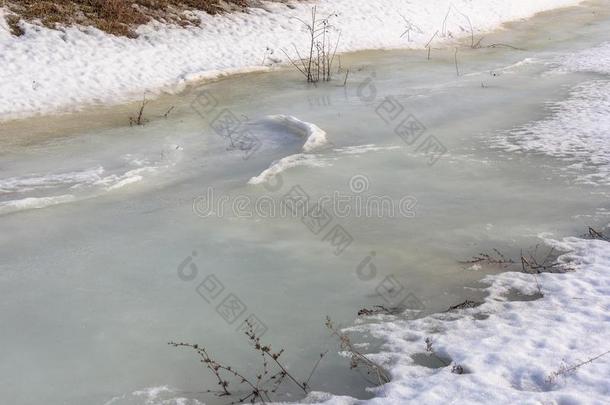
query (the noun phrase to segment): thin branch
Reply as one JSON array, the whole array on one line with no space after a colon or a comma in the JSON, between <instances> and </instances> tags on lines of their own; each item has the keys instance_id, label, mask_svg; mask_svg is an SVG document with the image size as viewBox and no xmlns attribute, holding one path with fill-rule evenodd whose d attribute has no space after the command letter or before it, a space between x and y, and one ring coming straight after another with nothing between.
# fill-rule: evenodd
<instances>
[{"instance_id":1,"label":"thin branch","mask_svg":"<svg viewBox=\"0 0 610 405\"><path fill-rule=\"evenodd\" d=\"M347 82L349 73L350 73L350 69L348 68L346 72L345 78L344 80L343 87L345 87Z\"/></svg>"},{"instance_id":2,"label":"thin branch","mask_svg":"<svg viewBox=\"0 0 610 405\"><path fill-rule=\"evenodd\" d=\"M303 384L307 387L309 387L309 382L318 367L319 364L323 358L328 352L328 350L323 353L320 353L320 355L314 366L311 371L305 383Z\"/></svg>"},{"instance_id":3,"label":"thin branch","mask_svg":"<svg viewBox=\"0 0 610 405\"><path fill-rule=\"evenodd\" d=\"M525 51L525 49L512 46L512 45L501 43L496 43L489 45L486 47L491 48L503 47L512 48L510 49Z\"/></svg>"},{"instance_id":4,"label":"thin branch","mask_svg":"<svg viewBox=\"0 0 610 405\"><path fill-rule=\"evenodd\" d=\"M282 51L286 56L289 60L292 65L307 78L309 78L308 74L299 67L287 53L286 51L282 49Z\"/></svg>"},{"instance_id":5,"label":"thin branch","mask_svg":"<svg viewBox=\"0 0 610 405\"><path fill-rule=\"evenodd\" d=\"M433 40L437 35L439 31L437 30L434 34L426 44L425 46L426 48L429 47L429 46Z\"/></svg>"},{"instance_id":6,"label":"thin branch","mask_svg":"<svg viewBox=\"0 0 610 405\"><path fill-rule=\"evenodd\" d=\"M552 384L558 376L565 376L570 373L587 364L589 364L598 359L610 353L610 349L608 351L589 359L568 367L562 366L556 371L550 374L546 379L547 383Z\"/></svg>"}]
</instances>

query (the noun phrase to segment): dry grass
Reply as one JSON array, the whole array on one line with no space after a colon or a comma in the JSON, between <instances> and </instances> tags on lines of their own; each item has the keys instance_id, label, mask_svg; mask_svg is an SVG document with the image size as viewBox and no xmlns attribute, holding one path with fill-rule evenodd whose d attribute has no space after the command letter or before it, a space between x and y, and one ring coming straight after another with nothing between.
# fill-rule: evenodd
<instances>
[{"instance_id":1,"label":"dry grass","mask_svg":"<svg viewBox=\"0 0 610 405\"><path fill-rule=\"evenodd\" d=\"M248 5L248 0L100 0L7 0L6 5L13 14L6 18L13 35L22 35L23 31L19 24L20 19L30 22L39 22L49 28L78 24L86 26L94 26L108 33L121 36L135 37L135 28L152 20L184 25L198 24L199 20L188 14L187 11L200 10L212 14L243 8Z\"/></svg>"},{"instance_id":2,"label":"dry grass","mask_svg":"<svg viewBox=\"0 0 610 405\"><path fill-rule=\"evenodd\" d=\"M24 34L25 33L24 31L19 24L20 19L19 16L15 15L9 15L5 18L12 34L16 36L20 36Z\"/></svg>"}]
</instances>

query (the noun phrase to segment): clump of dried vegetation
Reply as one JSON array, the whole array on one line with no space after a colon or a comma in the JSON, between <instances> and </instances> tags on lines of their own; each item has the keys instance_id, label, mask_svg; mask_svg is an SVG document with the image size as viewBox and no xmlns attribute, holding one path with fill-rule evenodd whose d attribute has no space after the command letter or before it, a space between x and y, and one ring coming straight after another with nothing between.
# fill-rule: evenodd
<instances>
[{"instance_id":1,"label":"clump of dried vegetation","mask_svg":"<svg viewBox=\"0 0 610 405\"><path fill-rule=\"evenodd\" d=\"M610 242L610 236L606 234L602 233L602 231L597 230L591 227L588 227L588 229L587 234L583 235L585 237L589 237L587 238L601 240Z\"/></svg>"},{"instance_id":2,"label":"clump of dried vegetation","mask_svg":"<svg viewBox=\"0 0 610 405\"><path fill-rule=\"evenodd\" d=\"M543 297L544 295L537 275L541 273L551 273L566 272L574 270L567 265L557 260L561 253L551 246L545 250L538 243L534 248L525 253L521 250L518 258L508 257L495 248L488 252L479 253L468 260L459 263L478 266L482 265L490 267L498 267L515 271L521 271L522 273L531 274L536 284L539 296ZM610 241L610 237L602 232L588 226L587 233L581 237L606 241ZM463 303L453 307L448 310L463 309L461 306L469 307L472 303L468 300Z\"/></svg>"},{"instance_id":3,"label":"clump of dried vegetation","mask_svg":"<svg viewBox=\"0 0 610 405\"><path fill-rule=\"evenodd\" d=\"M497 249L493 248L491 252L477 254L468 260L459 262L463 264L481 264L491 266L496 266L504 268L508 268L514 266L518 266L522 272L538 274L544 272L563 272L571 270L556 260L560 254L555 248L551 247L545 250L538 243L534 248L525 253L521 250L520 256L516 258L507 257ZM588 226L587 233L581 236L583 237L607 241L610 241L610 238L601 231Z\"/></svg>"},{"instance_id":4,"label":"clump of dried vegetation","mask_svg":"<svg viewBox=\"0 0 610 405\"><path fill-rule=\"evenodd\" d=\"M327 316L325 326L331 331L332 335L338 338L339 342L340 348L350 359L350 368L353 369L359 368L364 370L367 375L372 375L376 380L371 383L381 385L389 382L390 378L384 369L365 355L360 352L351 341L350 337L334 324L330 317Z\"/></svg>"},{"instance_id":5,"label":"clump of dried vegetation","mask_svg":"<svg viewBox=\"0 0 610 405\"><path fill-rule=\"evenodd\" d=\"M289 382L305 395L311 391L310 382L320 363L328 352L320 353L306 379L300 379L288 370L288 366L281 360L285 349L273 350L271 346L262 342L252 323L246 321L245 333L253 350L260 356L260 366L258 370L243 372L234 367L213 358L205 347L195 344L179 342L168 342L172 347L192 349L201 362L215 377L219 389L206 389L206 393L214 394L219 397L227 397L232 398L230 404L245 403L265 403L274 401L273 397L285 382ZM371 383L380 385L391 381L382 368L356 349L348 336L337 328L328 316L325 325L339 340L340 349L351 358L351 368L364 368L368 374L374 374L377 379Z\"/></svg>"},{"instance_id":6,"label":"clump of dried vegetation","mask_svg":"<svg viewBox=\"0 0 610 405\"><path fill-rule=\"evenodd\" d=\"M521 250L519 257L515 258L507 257L497 249L493 248L491 252L483 253L474 256L469 260L459 262L465 264L477 265L496 266L507 269L511 267L513 271L521 271L522 273L531 274L536 284L538 292L542 298L544 295L540 284L537 275L544 272L564 272L572 270L564 264L556 260L560 254L555 248L551 247L545 250L538 244L526 254Z\"/></svg>"},{"instance_id":7,"label":"clump of dried vegetation","mask_svg":"<svg viewBox=\"0 0 610 405\"><path fill-rule=\"evenodd\" d=\"M460 262L463 264L480 264L493 265L506 268L513 266L519 266L521 271L525 273L536 274L544 272L563 272L569 270L555 259L560 255L555 248L551 247L545 251L538 243L535 247L525 254L522 249L519 258L508 258L498 250L494 248L491 253L481 253L466 261Z\"/></svg>"},{"instance_id":8,"label":"clump of dried vegetation","mask_svg":"<svg viewBox=\"0 0 610 405\"><path fill-rule=\"evenodd\" d=\"M455 363L451 360L446 359L441 356L437 354L433 346L433 341L430 337L426 337L424 341L426 346L425 349L426 353L432 358L439 362L442 367L447 367L452 365L451 372L455 374L464 374L465 370L463 366L459 364Z\"/></svg>"},{"instance_id":9,"label":"clump of dried vegetation","mask_svg":"<svg viewBox=\"0 0 610 405\"><path fill-rule=\"evenodd\" d=\"M370 316L382 314L383 315L396 315L400 314L404 312L405 308L395 307L387 307L383 305L376 305L370 308L363 308L358 311L357 316Z\"/></svg>"},{"instance_id":10,"label":"clump of dried vegetation","mask_svg":"<svg viewBox=\"0 0 610 405\"><path fill-rule=\"evenodd\" d=\"M307 380L301 381L288 371L281 359L284 349L274 351L270 345L264 344L256 333L254 325L247 321L247 327L245 332L254 350L261 356L261 369L257 370L254 376L239 371L234 367L213 359L205 348L197 344L177 342L169 342L168 344L175 347L184 347L194 350L200 360L215 377L219 386L218 390L209 389L205 392L215 393L219 397L227 396L235 399L230 404L249 402L253 403L258 402L266 403L272 401L271 397L287 378L306 394L309 390L309 382L324 354L322 353L313 368Z\"/></svg>"},{"instance_id":11,"label":"clump of dried vegetation","mask_svg":"<svg viewBox=\"0 0 610 405\"><path fill-rule=\"evenodd\" d=\"M564 362L557 370L549 374L545 380L546 384L552 385L556 383L559 377L567 378L570 375L576 372L580 368L597 360L609 354L610 354L610 350L598 355L579 362L575 364L570 365Z\"/></svg>"},{"instance_id":12,"label":"clump of dried vegetation","mask_svg":"<svg viewBox=\"0 0 610 405\"><path fill-rule=\"evenodd\" d=\"M22 19L29 22L39 22L47 27L52 28L77 24L85 26L93 26L108 33L121 36L135 37L135 28L152 20L182 25L183 26L199 24L199 19L187 11L198 10L213 14L240 9L248 6L248 0L7 0L3 3L11 13L7 17L7 22L13 34L18 36L24 33L18 22Z\"/></svg>"},{"instance_id":13,"label":"clump of dried vegetation","mask_svg":"<svg viewBox=\"0 0 610 405\"><path fill-rule=\"evenodd\" d=\"M292 44L297 58L292 57L284 50L282 50L290 62L300 73L304 75L308 83L316 83L320 81L330 81L332 77L332 67L342 33L332 24L331 19L337 15L333 13L319 19L315 5L311 11L311 21L305 21L299 18L295 18L305 29L307 33L307 54L302 56L299 51L297 46ZM346 85L348 72L345 77L344 84ZM336 39L332 36L336 33Z\"/></svg>"},{"instance_id":14,"label":"clump of dried vegetation","mask_svg":"<svg viewBox=\"0 0 610 405\"><path fill-rule=\"evenodd\" d=\"M148 120L144 118L144 110L146 106L149 102L150 101L146 99L146 95L144 95L144 96L137 114L134 116L129 117L129 120L130 126L136 125L141 126L145 124ZM166 112L166 116L172 111L170 110L169 109L167 114Z\"/></svg>"}]
</instances>

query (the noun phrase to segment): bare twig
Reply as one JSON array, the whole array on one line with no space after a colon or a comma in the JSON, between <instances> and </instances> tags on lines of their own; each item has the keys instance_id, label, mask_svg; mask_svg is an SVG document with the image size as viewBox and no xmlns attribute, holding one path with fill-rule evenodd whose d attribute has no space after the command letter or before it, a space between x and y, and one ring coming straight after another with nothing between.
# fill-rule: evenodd
<instances>
[{"instance_id":1,"label":"bare twig","mask_svg":"<svg viewBox=\"0 0 610 405\"><path fill-rule=\"evenodd\" d=\"M525 49L512 46L512 45L501 43L493 43L495 44L487 45L488 48L490 48L505 47L510 48L515 50L519 50L524 51Z\"/></svg>"},{"instance_id":2,"label":"bare twig","mask_svg":"<svg viewBox=\"0 0 610 405\"><path fill-rule=\"evenodd\" d=\"M470 300L466 300L460 303L449 307L445 312L456 311L454 310L465 309L474 308L481 305L483 303Z\"/></svg>"},{"instance_id":3,"label":"bare twig","mask_svg":"<svg viewBox=\"0 0 610 405\"><path fill-rule=\"evenodd\" d=\"M430 60L431 43L438 34L439 31L437 30L426 44L425 47L428 51L427 55L427 59Z\"/></svg>"},{"instance_id":4,"label":"bare twig","mask_svg":"<svg viewBox=\"0 0 610 405\"><path fill-rule=\"evenodd\" d=\"M367 369L367 374L372 373L377 376L377 380L380 385L387 383L391 380L382 367L378 365L356 349L353 345L348 335L342 332L337 328L334 325L331 319L327 316L325 324L334 337L335 335L339 340L341 350L347 351L351 357L351 363L350 368L356 368L362 365Z\"/></svg>"},{"instance_id":5,"label":"bare twig","mask_svg":"<svg viewBox=\"0 0 610 405\"><path fill-rule=\"evenodd\" d=\"M426 345L426 349L425 347L426 352L430 353L430 355L437 359L444 367L448 367L451 363L446 361L438 355L436 353L434 350L433 346L433 342L431 338L430 337L426 337L424 341Z\"/></svg>"},{"instance_id":6,"label":"bare twig","mask_svg":"<svg viewBox=\"0 0 610 405\"><path fill-rule=\"evenodd\" d=\"M320 353L320 355L314 366L311 371L307 379L304 384L307 387L309 387L309 383L319 364L324 357L328 352L328 350L323 353Z\"/></svg>"},{"instance_id":7,"label":"bare twig","mask_svg":"<svg viewBox=\"0 0 610 405\"><path fill-rule=\"evenodd\" d=\"M601 232L597 231L593 228L589 226L588 229L588 233L591 238L596 239L607 241L609 241L608 237L607 237L603 234Z\"/></svg>"},{"instance_id":8,"label":"bare twig","mask_svg":"<svg viewBox=\"0 0 610 405\"><path fill-rule=\"evenodd\" d=\"M474 44L473 48L476 49L480 49L481 47L481 43L485 37L482 37Z\"/></svg>"},{"instance_id":9,"label":"bare twig","mask_svg":"<svg viewBox=\"0 0 610 405\"><path fill-rule=\"evenodd\" d=\"M527 269L526 271L526 266L531 269L532 268L532 264L523 256L523 252L521 250L521 255L520 259L521 259L522 270L524 273L528 273ZM537 288L540 295L543 296L542 290L535 272L531 273L536 283ZM534 261L535 263L535 258ZM545 261L546 263L546 258Z\"/></svg>"},{"instance_id":10,"label":"bare twig","mask_svg":"<svg viewBox=\"0 0 610 405\"><path fill-rule=\"evenodd\" d=\"M475 47L474 38L474 32L472 24L470 18L466 15L462 13L460 13L461 15L465 17L469 25L471 37L471 48L473 48Z\"/></svg>"},{"instance_id":11,"label":"bare twig","mask_svg":"<svg viewBox=\"0 0 610 405\"><path fill-rule=\"evenodd\" d=\"M350 71L349 67L346 71L346 73L343 85L345 87L347 83L348 78Z\"/></svg>"},{"instance_id":12,"label":"bare twig","mask_svg":"<svg viewBox=\"0 0 610 405\"><path fill-rule=\"evenodd\" d=\"M434 38L437 36L439 31L437 30L426 44L425 47L429 47Z\"/></svg>"},{"instance_id":13,"label":"bare twig","mask_svg":"<svg viewBox=\"0 0 610 405\"><path fill-rule=\"evenodd\" d=\"M286 51L282 49L282 51L287 57L292 65L307 78L308 82L310 79L309 74L305 71L307 70L302 70L296 63L287 53Z\"/></svg>"},{"instance_id":14,"label":"bare twig","mask_svg":"<svg viewBox=\"0 0 610 405\"><path fill-rule=\"evenodd\" d=\"M172 111L173 111L175 107L173 106L171 106L163 116L165 118L167 118Z\"/></svg>"},{"instance_id":15,"label":"bare twig","mask_svg":"<svg viewBox=\"0 0 610 405\"><path fill-rule=\"evenodd\" d=\"M311 11L311 21L307 22L297 17L292 17L301 23L307 31L309 42L309 54L305 58L301 57L297 47L293 43L293 48L297 55L299 63L288 55L286 51L282 50L292 65L300 71L306 78L307 82L311 83L315 83L319 81L331 81L332 67L341 37L341 31L334 42L331 38L330 30L334 28L329 19L337 14L331 13L325 18L319 19L317 15L317 9L315 5Z\"/></svg>"},{"instance_id":16,"label":"bare twig","mask_svg":"<svg viewBox=\"0 0 610 405\"><path fill-rule=\"evenodd\" d=\"M136 125L140 126L145 124L146 120L143 118L143 114L145 107L148 103L149 102L146 98L145 92L140 106L139 111L136 117L131 117L129 118L130 122L130 126Z\"/></svg>"},{"instance_id":17,"label":"bare twig","mask_svg":"<svg viewBox=\"0 0 610 405\"><path fill-rule=\"evenodd\" d=\"M404 311L404 307L403 309L395 307L389 308L382 305L374 305L371 309L367 308L363 308L358 311L358 316L368 316L380 314L390 315L394 315Z\"/></svg>"},{"instance_id":18,"label":"bare twig","mask_svg":"<svg viewBox=\"0 0 610 405\"><path fill-rule=\"evenodd\" d=\"M475 256L471 259L466 261L462 261L459 263L466 264L477 264L482 262L487 264L494 265L500 265L506 267L515 263L514 259L509 259L504 256L501 252L494 248L493 250L494 254L482 253L478 254L480 255Z\"/></svg>"},{"instance_id":19,"label":"bare twig","mask_svg":"<svg viewBox=\"0 0 610 405\"><path fill-rule=\"evenodd\" d=\"M249 385L259 398L261 393L255 384L231 367L230 366L226 366L218 362L211 358L205 348L195 344L176 342L169 342L168 344L175 347L185 347L193 349L199 356L205 365L214 375L222 389L222 393L218 396L228 396L233 394L228 389L230 382L221 376L221 372L225 372L235 377L237 377L240 382ZM206 392L212 392L210 389Z\"/></svg>"},{"instance_id":20,"label":"bare twig","mask_svg":"<svg viewBox=\"0 0 610 405\"><path fill-rule=\"evenodd\" d=\"M298 381L292 374L288 372L284 365L279 362L279 357L283 354L284 350L282 349L276 353L272 352L270 345L265 345L261 343L260 337L256 335L252 324L248 321L246 321L248 329L245 333L254 345L255 350L259 351L262 354L271 358L271 359L289 379L293 381L298 387L306 393L308 392L306 383Z\"/></svg>"},{"instance_id":21,"label":"bare twig","mask_svg":"<svg viewBox=\"0 0 610 405\"><path fill-rule=\"evenodd\" d=\"M235 392L229 389L233 380L239 385L246 385L248 389L244 396L238 398L231 404L243 403L247 401L252 403L259 402L271 402L271 394L275 393L286 378L294 382L306 395L309 391L309 383L324 356L327 352L321 353L314 365L306 381L302 382L295 378L279 360L284 351L283 349L276 352L272 351L271 346L263 344L256 332L252 323L246 320L247 328L245 332L252 344L254 349L260 356L262 366L256 374L256 378L249 378L232 367L221 363L211 358L206 349L196 344L169 342L169 345L176 347L186 347L194 350L208 369L216 378L222 391L206 390L207 393L215 392L217 396L233 396Z\"/></svg>"},{"instance_id":22,"label":"bare twig","mask_svg":"<svg viewBox=\"0 0 610 405\"><path fill-rule=\"evenodd\" d=\"M400 35L401 39L406 33L409 43L411 40L410 35L411 31L416 30L419 34L423 33L423 32L420 27L415 24L401 14L399 12L399 14L405 23L405 31Z\"/></svg>"},{"instance_id":23,"label":"bare twig","mask_svg":"<svg viewBox=\"0 0 610 405\"><path fill-rule=\"evenodd\" d=\"M570 366L562 365L557 371L553 372L547 377L546 382L549 384L553 384L559 376L566 376L571 373L576 371L579 368L587 364L589 364L598 359L610 353L610 350L601 354L576 364Z\"/></svg>"},{"instance_id":24,"label":"bare twig","mask_svg":"<svg viewBox=\"0 0 610 405\"><path fill-rule=\"evenodd\" d=\"M442 35L443 37L446 36L447 32L447 20L449 16L453 6L451 4L448 9L447 13L443 21L442 28Z\"/></svg>"}]
</instances>

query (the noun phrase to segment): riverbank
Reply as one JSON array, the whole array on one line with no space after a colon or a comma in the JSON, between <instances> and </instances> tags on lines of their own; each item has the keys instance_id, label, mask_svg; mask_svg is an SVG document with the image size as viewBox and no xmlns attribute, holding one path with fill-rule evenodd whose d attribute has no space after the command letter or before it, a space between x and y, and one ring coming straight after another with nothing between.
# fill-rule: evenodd
<instances>
[{"instance_id":1,"label":"riverbank","mask_svg":"<svg viewBox=\"0 0 610 405\"><path fill-rule=\"evenodd\" d=\"M411 2L372 0L363 1L323 0L315 3L264 3L264 8L253 8L246 12L212 15L196 11L192 15L200 20L200 25L183 27L152 22L139 27L135 39L113 36L94 28L71 27L54 30L25 22L19 23L24 35L15 37L5 19L7 9L0 10L0 94L0 121L37 115L79 110L85 106L123 103L141 99L145 93L150 97L166 92L174 93L183 90L186 85L195 81L233 73L273 68L288 63L284 51L296 57L293 45L305 53L307 45L306 34L297 19L310 20L312 4L316 4L319 16L332 15L333 32L341 37L337 49L339 53L365 49L422 48L429 42L431 47L448 45L460 37L476 36L478 40L483 33L497 28L504 22L529 17L540 11L579 4L577 0L557 0L506 2L497 0L455 1L443 0Z\"/></svg>"},{"instance_id":2,"label":"riverbank","mask_svg":"<svg viewBox=\"0 0 610 405\"><path fill-rule=\"evenodd\" d=\"M439 403L451 400L460 403L549 403L600 404L608 402L610 388L606 376L610 375L610 359L608 341L610 334L610 243L606 240L567 238L560 241L543 238L549 246L566 253L558 258L559 266L551 273L531 274L513 271L487 277L483 281L489 284L489 295L481 305L474 308L456 309L409 322L390 316L379 316L376 322L369 322L349 329L385 340L384 351L370 357L391 368L393 380L376 391L377 397L368 401L357 401L317 393L311 396L318 402L333 404Z\"/></svg>"}]
</instances>

